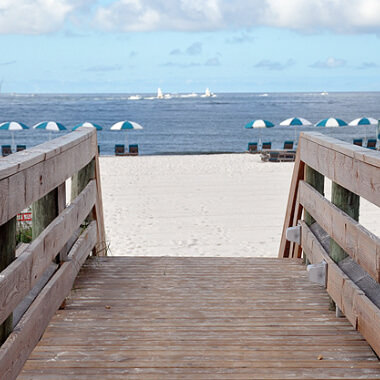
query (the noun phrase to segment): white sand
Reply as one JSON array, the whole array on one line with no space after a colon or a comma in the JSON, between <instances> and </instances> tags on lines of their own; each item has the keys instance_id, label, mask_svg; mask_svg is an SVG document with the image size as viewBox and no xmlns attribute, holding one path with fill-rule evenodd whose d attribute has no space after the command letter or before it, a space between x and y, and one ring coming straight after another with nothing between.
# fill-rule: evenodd
<instances>
[{"instance_id":1,"label":"white sand","mask_svg":"<svg viewBox=\"0 0 380 380\"><path fill-rule=\"evenodd\" d=\"M242 154L226 155L162 156L118 157L101 157L100 161L106 232L112 255L191 256L260 256L277 257L293 167L293 163L262 163L258 155ZM378 207L373 206L365 210L367 214L362 223L374 227L379 217Z\"/></svg>"}]
</instances>

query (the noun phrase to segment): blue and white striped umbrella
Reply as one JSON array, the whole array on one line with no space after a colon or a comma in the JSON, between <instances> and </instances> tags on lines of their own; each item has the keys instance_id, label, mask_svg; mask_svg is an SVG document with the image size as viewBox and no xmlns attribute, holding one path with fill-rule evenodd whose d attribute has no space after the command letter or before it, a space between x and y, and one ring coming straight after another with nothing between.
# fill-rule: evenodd
<instances>
[{"instance_id":1,"label":"blue and white striped umbrella","mask_svg":"<svg viewBox=\"0 0 380 380\"><path fill-rule=\"evenodd\" d=\"M280 123L281 126L311 126L312 124L309 120L302 118L297 117L293 117L285 120Z\"/></svg>"},{"instance_id":2,"label":"blue and white striped umbrella","mask_svg":"<svg viewBox=\"0 0 380 380\"><path fill-rule=\"evenodd\" d=\"M327 118L329 119L324 119L315 124L315 126L320 127L337 127L346 126L347 124L346 122L341 119L333 118Z\"/></svg>"},{"instance_id":3,"label":"blue and white striped umbrella","mask_svg":"<svg viewBox=\"0 0 380 380\"><path fill-rule=\"evenodd\" d=\"M91 128L95 128L96 130L100 130L104 129L99 125L94 123L89 122L85 122L80 124L72 128L72 130L75 130L81 127Z\"/></svg>"},{"instance_id":4,"label":"blue and white striped umbrella","mask_svg":"<svg viewBox=\"0 0 380 380\"><path fill-rule=\"evenodd\" d=\"M129 121L121 121L112 125L110 129L112 130L119 131L136 130L140 130L144 128L139 124L135 122ZM125 144L127 147L127 133L125 133Z\"/></svg>"},{"instance_id":5,"label":"blue and white striped umbrella","mask_svg":"<svg viewBox=\"0 0 380 380\"><path fill-rule=\"evenodd\" d=\"M113 130L129 130L133 129L140 130L144 128L139 124L135 122L131 121L121 121L112 125L110 129Z\"/></svg>"},{"instance_id":6,"label":"blue and white striped umbrella","mask_svg":"<svg viewBox=\"0 0 380 380\"><path fill-rule=\"evenodd\" d=\"M5 122L0 124L0 130L7 130L12 131L29 129L29 127L22 123L18 122L10 121L12 122Z\"/></svg>"},{"instance_id":7,"label":"blue and white striped umbrella","mask_svg":"<svg viewBox=\"0 0 380 380\"><path fill-rule=\"evenodd\" d=\"M60 131L68 129L62 124L54 121L46 121L44 122L40 122L33 126L33 129L45 130L52 131Z\"/></svg>"},{"instance_id":8,"label":"blue and white striped umbrella","mask_svg":"<svg viewBox=\"0 0 380 380\"><path fill-rule=\"evenodd\" d=\"M249 129L256 128L269 128L274 127L274 124L272 122L262 119L258 119L250 122L245 125L245 128Z\"/></svg>"},{"instance_id":9,"label":"blue and white striped umbrella","mask_svg":"<svg viewBox=\"0 0 380 380\"><path fill-rule=\"evenodd\" d=\"M373 118L368 117L361 117L363 118L358 118L350 122L348 125L352 126L369 125L376 125L378 124L378 120Z\"/></svg>"}]
</instances>

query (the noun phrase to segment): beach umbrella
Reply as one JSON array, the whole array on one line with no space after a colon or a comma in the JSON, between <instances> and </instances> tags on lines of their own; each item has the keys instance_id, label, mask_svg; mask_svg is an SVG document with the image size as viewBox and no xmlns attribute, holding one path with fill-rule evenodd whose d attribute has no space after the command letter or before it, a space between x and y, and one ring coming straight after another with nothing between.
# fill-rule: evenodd
<instances>
[{"instance_id":1,"label":"beach umbrella","mask_svg":"<svg viewBox=\"0 0 380 380\"><path fill-rule=\"evenodd\" d=\"M46 122L41 122L34 125L33 128L33 129L40 130L45 130L50 132L49 135L49 140L51 140L52 134L50 133L55 132L57 132L62 131L67 129L63 124L53 121L44 121Z\"/></svg>"},{"instance_id":2,"label":"beach umbrella","mask_svg":"<svg viewBox=\"0 0 380 380\"><path fill-rule=\"evenodd\" d=\"M121 121L112 125L110 129L113 130L118 131L137 130L142 130L143 128L141 125L135 122L131 121ZM127 148L127 135L125 132L125 145Z\"/></svg>"},{"instance_id":3,"label":"beach umbrella","mask_svg":"<svg viewBox=\"0 0 380 380\"><path fill-rule=\"evenodd\" d=\"M246 124L245 127L247 129L254 129L258 128L260 132L259 133L259 138L258 145L261 146L261 134L262 128L270 128L274 127L274 124L271 122L267 120L261 119L256 119Z\"/></svg>"},{"instance_id":4,"label":"beach umbrella","mask_svg":"<svg viewBox=\"0 0 380 380\"><path fill-rule=\"evenodd\" d=\"M34 129L43 130L56 131L60 131L68 129L62 124L54 121L44 121L46 122L41 122L34 125L33 128Z\"/></svg>"},{"instance_id":5,"label":"beach umbrella","mask_svg":"<svg viewBox=\"0 0 380 380\"><path fill-rule=\"evenodd\" d=\"M337 127L346 126L347 124L346 122L341 119L333 118L326 118L328 119L324 119L315 124L315 126L320 127Z\"/></svg>"},{"instance_id":6,"label":"beach umbrella","mask_svg":"<svg viewBox=\"0 0 380 380\"><path fill-rule=\"evenodd\" d=\"M20 122L10 121L12 122L5 122L0 124L0 130L6 130L11 132L12 145L12 149L16 149L15 143L14 132L15 131L26 130L30 128L24 124Z\"/></svg>"},{"instance_id":7,"label":"beach umbrella","mask_svg":"<svg viewBox=\"0 0 380 380\"><path fill-rule=\"evenodd\" d=\"M274 127L274 124L272 122L262 119L258 119L250 122L245 125L245 128L249 129L254 128L269 128Z\"/></svg>"},{"instance_id":8,"label":"beach umbrella","mask_svg":"<svg viewBox=\"0 0 380 380\"><path fill-rule=\"evenodd\" d=\"M133 129L140 130L144 128L139 124L135 122L131 121L121 121L112 125L110 129L113 130L129 130Z\"/></svg>"},{"instance_id":9,"label":"beach umbrella","mask_svg":"<svg viewBox=\"0 0 380 380\"><path fill-rule=\"evenodd\" d=\"M72 128L72 130L75 130L81 127L91 128L95 128L96 130L100 130L104 129L99 125L94 123L89 122L85 122L80 124Z\"/></svg>"},{"instance_id":10,"label":"beach umbrella","mask_svg":"<svg viewBox=\"0 0 380 380\"><path fill-rule=\"evenodd\" d=\"M303 118L297 117L292 117L294 118L289 118L279 123L281 124L278 125L283 126L292 126L297 127L306 126L310 126L313 124L308 120ZM296 128L294 128L294 140L296 146L297 144L297 139Z\"/></svg>"},{"instance_id":11,"label":"beach umbrella","mask_svg":"<svg viewBox=\"0 0 380 380\"><path fill-rule=\"evenodd\" d=\"M285 120L280 123L279 125L284 126L311 126L312 124L309 120L302 118L297 117L293 117Z\"/></svg>"},{"instance_id":12,"label":"beach umbrella","mask_svg":"<svg viewBox=\"0 0 380 380\"><path fill-rule=\"evenodd\" d=\"M7 130L12 131L29 129L29 127L24 124L19 122L12 121L10 122L5 122L0 124L0 130Z\"/></svg>"},{"instance_id":13,"label":"beach umbrella","mask_svg":"<svg viewBox=\"0 0 380 380\"><path fill-rule=\"evenodd\" d=\"M365 117L361 117L363 118L358 118L352 121L347 125L351 126L364 126L378 125L378 120L373 118ZM367 131L365 127L364 129L365 139L367 139Z\"/></svg>"},{"instance_id":14,"label":"beach umbrella","mask_svg":"<svg viewBox=\"0 0 380 380\"><path fill-rule=\"evenodd\" d=\"M352 121L347 125L351 126L374 125L376 125L378 124L378 120L373 118L368 117L361 117L363 118L358 118Z\"/></svg>"}]
</instances>

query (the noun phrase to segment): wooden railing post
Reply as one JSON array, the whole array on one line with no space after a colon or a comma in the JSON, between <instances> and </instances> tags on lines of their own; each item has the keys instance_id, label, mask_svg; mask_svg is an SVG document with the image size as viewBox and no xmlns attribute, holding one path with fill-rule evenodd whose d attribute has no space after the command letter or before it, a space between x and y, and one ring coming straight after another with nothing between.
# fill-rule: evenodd
<instances>
[{"instance_id":1,"label":"wooden railing post","mask_svg":"<svg viewBox=\"0 0 380 380\"><path fill-rule=\"evenodd\" d=\"M305 182L309 184L314 188L321 194L324 195L324 176L309 166L305 164ZM314 218L305 210L304 211L304 219L307 225L309 226L315 222Z\"/></svg>"},{"instance_id":2,"label":"wooden railing post","mask_svg":"<svg viewBox=\"0 0 380 380\"><path fill-rule=\"evenodd\" d=\"M90 180L95 178L95 161L93 158L86 166L81 169L75 174L72 176L71 199L72 200L74 200L88 184Z\"/></svg>"},{"instance_id":3,"label":"wooden railing post","mask_svg":"<svg viewBox=\"0 0 380 380\"><path fill-rule=\"evenodd\" d=\"M50 192L40 199L32 204L32 240L36 239L45 228L57 217L58 213L58 189L56 188Z\"/></svg>"},{"instance_id":4,"label":"wooden railing post","mask_svg":"<svg viewBox=\"0 0 380 380\"><path fill-rule=\"evenodd\" d=\"M0 234L1 238L0 251L0 272L4 270L15 258L16 246L16 223L17 217L14 217L7 222L0 226ZM13 317L13 312L0 326L0 345L4 342L12 331Z\"/></svg>"},{"instance_id":5,"label":"wooden railing post","mask_svg":"<svg viewBox=\"0 0 380 380\"><path fill-rule=\"evenodd\" d=\"M332 189L331 202L346 213L348 215L358 222L359 219L359 215L360 197L352 192L348 190L334 182L332 182ZM330 255L333 260L337 263L347 257L348 255L332 238L330 241Z\"/></svg>"}]
</instances>

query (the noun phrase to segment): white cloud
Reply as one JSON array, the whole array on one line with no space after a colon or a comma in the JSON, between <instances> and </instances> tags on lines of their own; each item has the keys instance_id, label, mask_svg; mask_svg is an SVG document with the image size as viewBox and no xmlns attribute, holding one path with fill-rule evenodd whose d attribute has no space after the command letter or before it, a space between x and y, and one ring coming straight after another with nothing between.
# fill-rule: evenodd
<instances>
[{"instance_id":1,"label":"white cloud","mask_svg":"<svg viewBox=\"0 0 380 380\"><path fill-rule=\"evenodd\" d=\"M369 32L380 33L380 0L214 0L114 0L103 2L96 0L0 0L0 33L36 34L53 32L61 29L69 17L76 24L108 31L131 32L164 30L177 31L208 31L228 29L229 30L265 26L290 29L308 33L325 30L341 33L354 33Z\"/></svg>"},{"instance_id":2,"label":"white cloud","mask_svg":"<svg viewBox=\"0 0 380 380\"><path fill-rule=\"evenodd\" d=\"M311 32L325 29L340 33L380 31L380 0L233 0L168 0L116 0L107 6L99 7L96 13L96 21L106 30L133 31L173 30L179 31L210 30L238 28L249 28L259 26L267 26L297 30L303 32Z\"/></svg>"},{"instance_id":3,"label":"white cloud","mask_svg":"<svg viewBox=\"0 0 380 380\"><path fill-rule=\"evenodd\" d=\"M61 29L68 15L76 9L83 5L84 1L66 0L1 0L0 5L0 34L40 34L53 32Z\"/></svg>"}]
</instances>

